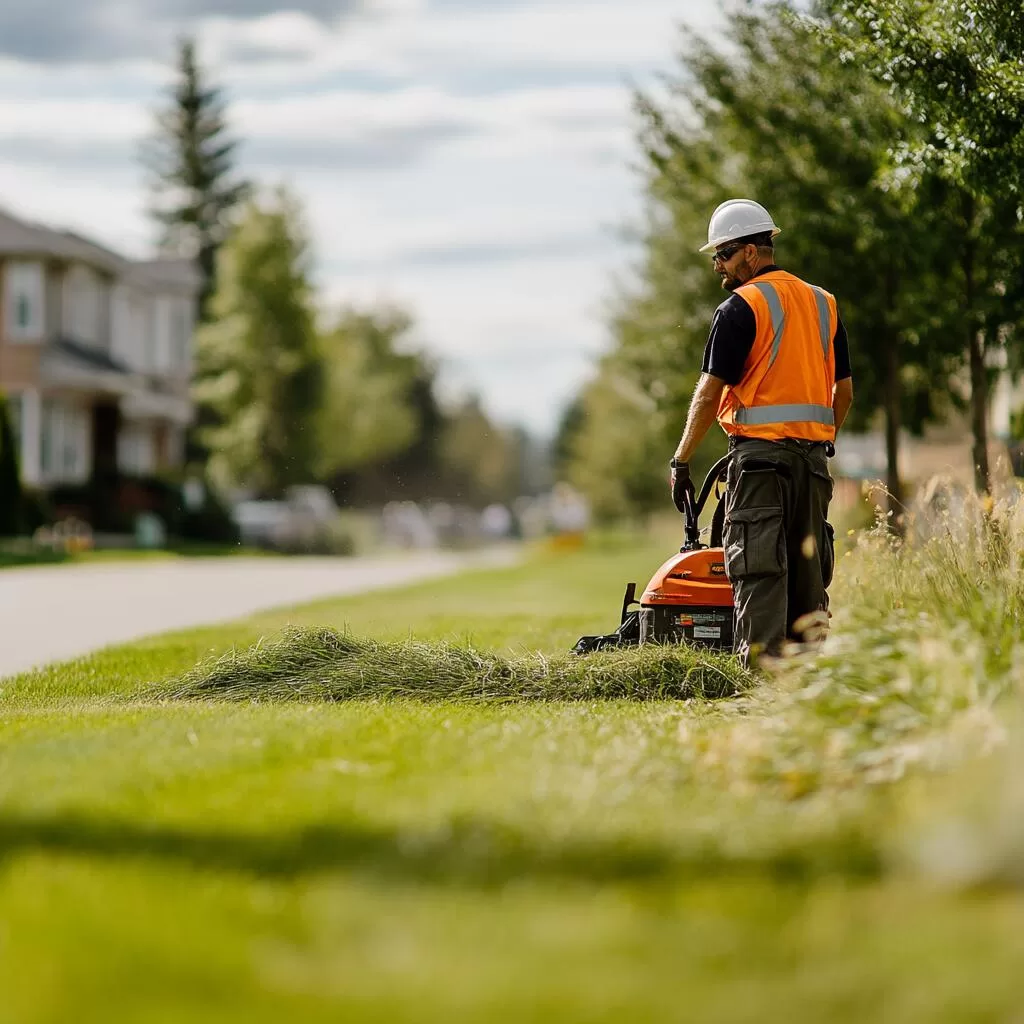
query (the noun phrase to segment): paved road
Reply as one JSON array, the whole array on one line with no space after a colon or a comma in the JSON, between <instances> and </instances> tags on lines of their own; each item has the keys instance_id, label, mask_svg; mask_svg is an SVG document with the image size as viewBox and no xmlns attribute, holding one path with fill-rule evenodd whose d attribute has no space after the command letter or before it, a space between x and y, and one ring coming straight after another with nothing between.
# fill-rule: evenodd
<instances>
[{"instance_id":1,"label":"paved road","mask_svg":"<svg viewBox=\"0 0 1024 1024\"><path fill-rule=\"evenodd\" d=\"M0 677L148 635L232 620L255 612L328 597L350 595L450 574L474 564L510 563L516 555L506 550L476 556L430 553L384 558L229 558L24 568L0 571Z\"/></svg>"}]
</instances>

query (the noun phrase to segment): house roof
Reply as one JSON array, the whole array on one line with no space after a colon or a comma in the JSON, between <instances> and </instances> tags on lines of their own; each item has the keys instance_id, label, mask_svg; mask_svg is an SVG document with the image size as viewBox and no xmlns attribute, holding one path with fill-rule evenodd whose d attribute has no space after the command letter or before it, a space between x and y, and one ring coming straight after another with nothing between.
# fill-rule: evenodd
<instances>
[{"instance_id":1,"label":"house roof","mask_svg":"<svg viewBox=\"0 0 1024 1024\"><path fill-rule=\"evenodd\" d=\"M84 262L114 273L122 273L129 267L129 261L114 252L71 232L58 230L17 218L6 211L0 209L0 255L45 255Z\"/></svg>"},{"instance_id":2,"label":"house roof","mask_svg":"<svg viewBox=\"0 0 1024 1024\"><path fill-rule=\"evenodd\" d=\"M194 293L200 288L200 277L191 260L170 258L137 261L132 260L74 232L54 228L19 218L0 208L0 256L48 256L63 260L80 262L119 277L125 277L144 286L169 286Z\"/></svg>"},{"instance_id":3,"label":"house roof","mask_svg":"<svg viewBox=\"0 0 1024 1024\"><path fill-rule=\"evenodd\" d=\"M198 292L202 281L201 276L194 262L188 259L163 257L156 259L135 262L132 266L132 277L147 283L156 282L163 285L171 285L192 293Z\"/></svg>"}]
</instances>

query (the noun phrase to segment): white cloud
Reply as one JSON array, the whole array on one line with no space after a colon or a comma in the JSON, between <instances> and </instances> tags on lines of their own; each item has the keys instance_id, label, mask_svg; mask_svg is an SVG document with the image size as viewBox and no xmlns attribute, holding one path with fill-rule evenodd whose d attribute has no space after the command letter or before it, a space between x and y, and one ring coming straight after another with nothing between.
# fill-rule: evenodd
<instances>
[{"instance_id":1,"label":"white cloud","mask_svg":"<svg viewBox=\"0 0 1024 1024\"><path fill-rule=\"evenodd\" d=\"M671 52L675 25L683 23L702 31L713 31L723 15L710 0L694 0L682 6L677 0L528 0L517 3L465 3L450 8L416 0L374 1L333 32L322 32L314 38L295 17L277 34L260 23L208 22L203 32L204 51L219 64L229 62L228 80L234 84L264 87L273 81L287 87L335 76L365 75L411 81L471 77L478 85L482 78L555 72L564 77L587 71L611 78L618 76L641 77L664 65ZM265 63L234 59L250 52L256 34ZM278 41L265 46L273 35Z\"/></svg>"},{"instance_id":2,"label":"white cloud","mask_svg":"<svg viewBox=\"0 0 1024 1024\"><path fill-rule=\"evenodd\" d=\"M144 107L130 100L97 99L87 98L52 98L21 103L0 103L0 137L52 139L59 138L86 148L92 145L135 140L151 128L151 122Z\"/></svg>"},{"instance_id":3,"label":"white cloud","mask_svg":"<svg viewBox=\"0 0 1024 1024\"><path fill-rule=\"evenodd\" d=\"M229 19L240 24L275 14L280 8L280 0L88 0L34 0L30 3L6 3L0 6L0 52L10 56L50 64L95 60L106 61L158 54L166 50L182 31L194 31L210 20ZM358 7L358 0L288 0L290 9L303 12L325 24L334 23Z\"/></svg>"}]
</instances>

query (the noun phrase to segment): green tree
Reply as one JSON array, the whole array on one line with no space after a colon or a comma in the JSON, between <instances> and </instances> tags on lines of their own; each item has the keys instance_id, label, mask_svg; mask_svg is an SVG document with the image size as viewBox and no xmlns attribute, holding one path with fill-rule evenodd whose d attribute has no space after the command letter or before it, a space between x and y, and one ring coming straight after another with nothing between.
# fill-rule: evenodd
<instances>
[{"instance_id":1,"label":"green tree","mask_svg":"<svg viewBox=\"0 0 1024 1024\"><path fill-rule=\"evenodd\" d=\"M392 456L335 474L329 482L339 502L361 506L377 506L392 500L420 500L438 497L443 481L441 450L446 418L437 396L437 366L421 352L409 353L411 372L402 400L412 412L415 428L412 440L405 448Z\"/></svg>"},{"instance_id":2,"label":"green tree","mask_svg":"<svg viewBox=\"0 0 1024 1024\"><path fill-rule=\"evenodd\" d=\"M287 486L316 479L320 465L320 420L324 388L324 366L316 325L310 274L311 255L298 203L282 188L268 198L251 200L220 254L217 289L211 300L211 319L200 331L197 355L201 377L196 396L212 408L219 422L208 428L203 439L213 453L210 467L218 481L249 485L268 496L278 496Z\"/></svg>"},{"instance_id":3,"label":"green tree","mask_svg":"<svg viewBox=\"0 0 1024 1024\"><path fill-rule=\"evenodd\" d=\"M551 468L556 475L561 476L568 474L573 458L573 450L586 422L585 391L577 394L564 409L558 423L554 437L549 447L549 453Z\"/></svg>"},{"instance_id":4,"label":"green tree","mask_svg":"<svg viewBox=\"0 0 1024 1024\"><path fill-rule=\"evenodd\" d=\"M421 427L409 393L420 370L421 355L408 349L407 339L412 327L412 320L403 310L391 309L363 311L349 308L341 311L321 337L326 381L320 424L319 476L331 477L374 463L384 462L409 448Z\"/></svg>"},{"instance_id":5,"label":"green tree","mask_svg":"<svg viewBox=\"0 0 1024 1024\"><path fill-rule=\"evenodd\" d=\"M862 425L881 407L886 427L889 487L895 503L900 498L898 439L901 426L916 430L948 408L949 377L956 368L956 352L945 324L951 303L941 280L947 265L948 205L934 176L911 180L894 173L887 155L903 113L858 67L840 63L825 41L778 5L762 11L735 13L725 46L691 38L684 48L679 72L669 79L666 99L638 98L649 212L638 284L621 302L613 324L615 345L601 372L623 387L623 379L648 400L649 411L632 417L633 430L660 433L662 449L650 479L662 480L666 454L675 443L698 372L713 307L724 298L705 256L698 256L710 212L726 197L748 194L763 200L785 229L779 240L780 261L788 268L836 292L850 335L858 395L853 426ZM723 439L713 431L698 460L705 464L721 452ZM591 402L608 405L611 392L606 387L591 394ZM606 413L592 416L594 431L607 434Z\"/></svg>"},{"instance_id":6,"label":"green tree","mask_svg":"<svg viewBox=\"0 0 1024 1024\"><path fill-rule=\"evenodd\" d=\"M438 494L470 504L479 505L511 500L522 493L522 440L515 432L503 429L488 417L478 398L470 397L455 407L447 414L438 454L440 474Z\"/></svg>"},{"instance_id":7,"label":"green tree","mask_svg":"<svg viewBox=\"0 0 1024 1024\"><path fill-rule=\"evenodd\" d=\"M0 537L13 537L19 534L23 526L22 518L23 498L16 438L11 423L6 396L0 395Z\"/></svg>"},{"instance_id":8,"label":"green tree","mask_svg":"<svg viewBox=\"0 0 1024 1024\"><path fill-rule=\"evenodd\" d=\"M619 357L610 355L602 361L595 378L584 388L580 401L582 416L572 435L567 439L569 480L589 497L594 515L601 521L638 520L643 523L654 509L665 506L668 476L667 449L671 455L670 427L664 412L650 396L618 365Z\"/></svg>"},{"instance_id":9,"label":"green tree","mask_svg":"<svg viewBox=\"0 0 1024 1024\"><path fill-rule=\"evenodd\" d=\"M205 319L210 298L216 286L217 253L230 231L233 214L249 193L249 184L236 173L237 141L229 135L223 91L209 84L198 62L193 39L184 38L179 45L176 81L166 107L156 114L157 130L143 147L143 161L150 175L151 199L150 213L160 228L163 249L196 261L202 281L197 310L199 320Z\"/></svg>"},{"instance_id":10,"label":"green tree","mask_svg":"<svg viewBox=\"0 0 1024 1024\"><path fill-rule=\"evenodd\" d=\"M835 0L822 6L829 20L820 22L845 49L845 59L871 69L907 107L912 122L925 128L898 139L893 150L907 168L928 170L949 183L956 193L956 272L948 287L957 291L959 316L953 321L963 342L969 368L975 478L978 490L990 490L987 425L990 364L1000 358L995 353L1008 344L1019 345L1021 315L1022 219L1024 196L1024 20L1019 0Z\"/></svg>"}]
</instances>

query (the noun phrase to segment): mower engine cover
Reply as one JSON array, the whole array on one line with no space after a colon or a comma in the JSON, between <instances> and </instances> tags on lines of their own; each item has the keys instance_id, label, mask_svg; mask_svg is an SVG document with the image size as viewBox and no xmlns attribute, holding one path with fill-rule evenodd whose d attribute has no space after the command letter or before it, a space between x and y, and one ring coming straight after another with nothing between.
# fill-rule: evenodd
<instances>
[{"instance_id":1,"label":"mower engine cover","mask_svg":"<svg viewBox=\"0 0 1024 1024\"><path fill-rule=\"evenodd\" d=\"M640 644L663 644L681 642L731 652L733 645L733 594L725 569L723 548L717 547L680 552L667 560L653 576L640 602Z\"/></svg>"}]
</instances>

